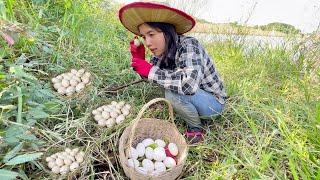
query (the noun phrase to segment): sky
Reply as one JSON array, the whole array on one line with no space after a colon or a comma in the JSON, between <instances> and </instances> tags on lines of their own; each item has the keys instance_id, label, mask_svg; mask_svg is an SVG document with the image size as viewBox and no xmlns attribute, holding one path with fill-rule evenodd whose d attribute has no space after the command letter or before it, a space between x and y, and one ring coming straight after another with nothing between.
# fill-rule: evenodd
<instances>
[{"instance_id":1,"label":"sky","mask_svg":"<svg viewBox=\"0 0 320 180\"><path fill-rule=\"evenodd\" d=\"M309 33L314 31L318 28L320 28L320 0L206 0L205 6L197 7L202 11L197 13L198 17L214 23L225 23L238 21L241 24L245 23L249 25L265 25L269 23L276 22L280 22L292 25L299 29L304 33ZM133 2L136 0L115 0L122 3L128 3Z\"/></svg>"}]
</instances>

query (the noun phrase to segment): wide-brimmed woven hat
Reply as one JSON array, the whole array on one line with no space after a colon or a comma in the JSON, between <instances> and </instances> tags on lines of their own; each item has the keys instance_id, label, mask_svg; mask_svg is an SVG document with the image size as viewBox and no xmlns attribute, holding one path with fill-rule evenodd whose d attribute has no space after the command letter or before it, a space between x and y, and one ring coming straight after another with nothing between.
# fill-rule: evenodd
<instances>
[{"instance_id":1,"label":"wide-brimmed woven hat","mask_svg":"<svg viewBox=\"0 0 320 180\"><path fill-rule=\"evenodd\" d=\"M174 25L177 33L179 34L183 34L191 30L195 25L195 20L191 16L186 13L182 11L168 6L161 3L151 2L136 2L125 5L119 11L119 18L121 22L124 26L126 28L133 33L137 35L140 35L139 31L138 26L146 22L161 22L168 23Z\"/></svg>"}]
</instances>

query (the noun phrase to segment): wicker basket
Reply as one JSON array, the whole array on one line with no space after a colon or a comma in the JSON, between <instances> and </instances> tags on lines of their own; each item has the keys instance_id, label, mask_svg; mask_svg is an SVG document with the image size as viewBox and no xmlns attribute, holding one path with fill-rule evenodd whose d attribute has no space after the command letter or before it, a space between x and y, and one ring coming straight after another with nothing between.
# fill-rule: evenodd
<instances>
[{"instance_id":1,"label":"wicker basket","mask_svg":"<svg viewBox=\"0 0 320 180\"><path fill-rule=\"evenodd\" d=\"M134 180L156 179L159 180L175 179L181 174L187 157L188 147L186 141L179 131L174 123L173 109L169 101L163 98L157 98L152 100L143 106L133 124L125 129L123 133L120 138L119 145L119 152L120 162L127 177ZM126 150L132 146L135 146L145 138L150 138L157 139L159 138L168 140L173 143L177 144L179 151L177 158L177 166L176 166L157 176L146 175L138 173L135 169L131 168L127 165L127 161ZM151 105L161 101L163 101L167 103L169 107L170 122L163 120L152 118L141 118L146 109Z\"/></svg>"}]
</instances>

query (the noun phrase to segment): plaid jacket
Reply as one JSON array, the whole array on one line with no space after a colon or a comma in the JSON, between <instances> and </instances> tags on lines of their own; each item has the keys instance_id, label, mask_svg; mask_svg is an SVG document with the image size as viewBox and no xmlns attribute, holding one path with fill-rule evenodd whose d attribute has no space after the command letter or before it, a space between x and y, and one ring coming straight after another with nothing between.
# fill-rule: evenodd
<instances>
[{"instance_id":1,"label":"plaid jacket","mask_svg":"<svg viewBox=\"0 0 320 180\"><path fill-rule=\"evenodd\" d=\"M216 97L219 102L223 104L225 103L226 95L225 89L222 81L217 71L213 62L202 46L200 44L195 38L178 35L177 50L175 57L176 61L175 62L177 68L173 70L161 69L159 67L160 63L159 58L153 56L151 59L151 63L154 65L151 69L148 76L148 80L159 85L164 88L172 91L179 94L188 95L193 95L197 90L199 88L211 93Z\"/></svg>"}]
</instances>

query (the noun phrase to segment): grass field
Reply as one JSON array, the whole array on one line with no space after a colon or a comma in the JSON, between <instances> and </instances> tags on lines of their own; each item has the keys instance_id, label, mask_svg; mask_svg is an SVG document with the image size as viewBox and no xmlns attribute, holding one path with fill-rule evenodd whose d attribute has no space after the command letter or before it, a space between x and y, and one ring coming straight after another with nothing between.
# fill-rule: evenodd
<instances>
[{"instance_id":1,"label":"grass field","mask_svg":"<svg viewBox=\"0 0 320 180\"><path fill-rule=\"evenodd\" d=\"M16 175L23 179L67 179L67 176L58 177L50 173L44 158L67 147L79 147L86 152L85 163L77 173L68 175L71 180L73 176L79 179L126 179L118 158L118 141L123 130L130 124L144 104L155 97L163 97L162 89L147 83L133 85L115 93L106 92L108 88L126 84L141 79L130 68L130 56L128 42L133 36L122 27L117 17L117 4L107 1L94 0L86 1L74 0L38 0L28 1L0 0L1 32L11 36L16 42L10 47L4 39L0 39L0 163L0 179L15 179ZM221 117L215 119L208 125L205 143L198 146L190 146L187 162L181 179L320 179L320 88L318 80L320 76L319 63L319 39L315 39L311 35L311 41L315 44L308 49L303 49L301 43L291 50L281 46L275 48L261 47L246 52L243 44L230 41L204 44L208 52L213 58L227 89L229 97L225 111ZM53 89L50 81L53 75L67 71L72 68L84 68L92 73L94 79L91 86L74 99L59 96ZM131 116L122 124L111 129L101 128L92 120L91 109L113 100L124 100L133 106ZM165 106L152 106L145 114L146 117L155 117L166 119L168 115ZM177 118L177 125L183 134L185 125L181 119ZM300 49L300 56L294 62L291 57Z\"/></svg>"}]
</instances>

